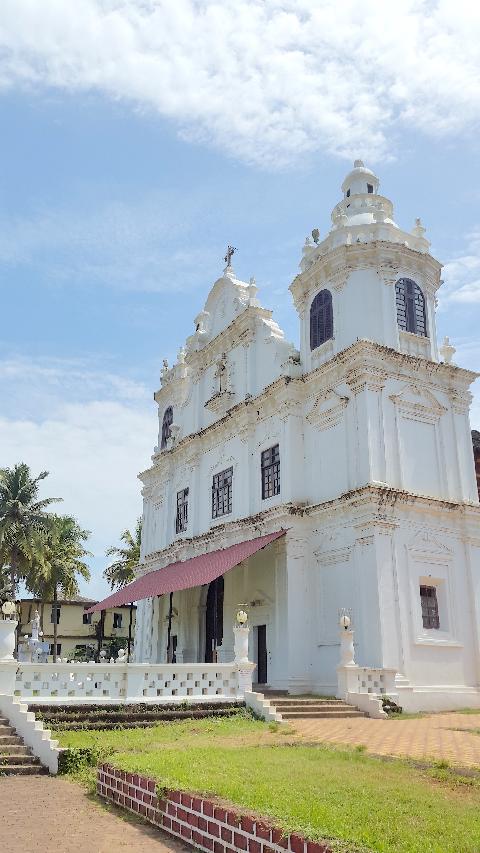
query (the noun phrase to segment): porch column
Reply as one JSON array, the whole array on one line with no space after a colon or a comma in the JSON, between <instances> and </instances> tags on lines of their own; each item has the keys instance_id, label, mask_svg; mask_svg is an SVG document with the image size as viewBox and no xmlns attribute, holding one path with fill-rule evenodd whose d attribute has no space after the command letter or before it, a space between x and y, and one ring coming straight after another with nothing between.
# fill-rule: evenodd
<instances>
[{"instance_id":1,"label":"porch column","mask_svg":"<svg viewBox=\"0 0 480 853\"><path fill-rule=\"evenodd\" d=\"M286 536L287 615L286 621L288 652L288 688L290 693L295 694L307 693L311 688L312 649L311 644L311 618L312 610L308 560L309 560L308 538L306 524L290 529Z\"/></svg>"}]
</instances>

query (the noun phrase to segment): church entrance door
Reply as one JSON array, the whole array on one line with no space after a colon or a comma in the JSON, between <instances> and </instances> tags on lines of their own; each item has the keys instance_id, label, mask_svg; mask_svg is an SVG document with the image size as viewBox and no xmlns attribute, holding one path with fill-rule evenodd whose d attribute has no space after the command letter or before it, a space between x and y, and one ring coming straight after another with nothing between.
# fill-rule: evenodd
<instances>
[{"instance_id":1,"label":"church entrance door","mask_svg":"<svg viewBox=\"0 0 480 853\"><path fill-rule=\"evenodd\" d=\"M257 625L257 680L258 684L267 684L267 653L266 630L266 625Z\"/></svg>"},{"instance_id":2,"label":"church entrance door","mask_svg":"<svg viewBox=\"0 0 480 853\"><path fill-rule=\"evenodd\" d=\"M222 644L223 638L223 612L224 590L224 577L220 577L210 583L207 594L206 613L205 658L205 662L209 663L213 663L217 662L217 647Z\"/></svg>"}]
</instances>

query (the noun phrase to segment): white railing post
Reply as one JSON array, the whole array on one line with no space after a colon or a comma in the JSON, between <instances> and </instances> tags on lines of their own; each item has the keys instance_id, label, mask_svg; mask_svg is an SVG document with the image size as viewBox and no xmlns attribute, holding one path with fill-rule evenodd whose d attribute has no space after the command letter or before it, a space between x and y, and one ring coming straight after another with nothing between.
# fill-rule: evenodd
<instances>
[{"instance_id":1,"label":"white railing post","mask_svg":"<svg viewBox=\"0 0 480 853\"><path fill-rule=\"evenodd\" d=\"M248 617L245 611L239 610L236 615L236 622L233 627L234 639L234 658L237 671L238 684L237 685L237 697L243 699L245 692L252 692L253 671L257 665L249 661L248 650L249 630Z\"/></svg>"},{"instance_id":2,"label":"white railing post","mask_svg":"<svg viewBox=\"0 0 480 853\"><path fill-rule=\"evenodd\" d=\"M17 625L17 620L8 619L0 619L0 694L12 696L14 691L17 662L14 658L15 642L15 633Z\"/></svg>"},{"instance_id":3,"label":"white railing post","mask_svg":"<svg viewBox=\"0 0 480 853\"><path fill-rule=\"evenodd\" d=\"M341 613L339 622L340 630L340 663L337 669L337 698L345 699L348 693L355 692L355 686L357 682L357 675L358 667L355 662L354 657L354 645L353 641L354 633L350 626L352 621L344 609Z\"/></svg>"}]
</instances>

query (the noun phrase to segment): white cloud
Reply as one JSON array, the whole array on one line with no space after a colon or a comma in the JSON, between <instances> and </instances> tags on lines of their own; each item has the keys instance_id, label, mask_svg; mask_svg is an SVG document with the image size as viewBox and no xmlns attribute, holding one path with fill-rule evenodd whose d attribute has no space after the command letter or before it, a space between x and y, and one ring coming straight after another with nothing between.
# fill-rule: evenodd
<instances>
[{"instance_id":1,"label":"white cloud","mask_svg":"<svg viewBox=\"0 0 480 853\"><path fill-rule=\"evenodd\" d=\"M105 549L117 542L122 529L133 526L141 510L140 484L137 478L138 472L147 466L156 440L156 421L154 405L145 399L144 388L130 380L107 373L96 373L76 364L57 361L49 366L32 364L25 359L2 363L0 373L0 394L9 407L3 405L0 420L0 465L10 466L24 460L35 474L45 469L51 473L43 485L43 495L63 497L63 503L58 505L58 511L74 514L81 525L92 533L88 548L95 554L92 560L93 580L88 594L101 595L107 590L101 579L101 572L106 563ZM21 393L32 395L33 401L28 414L22 414L19 400L9 393L13 382L20 382ZM73 402L75 386L78 392L78 402ZM37 400L40 408L34 412Z\"/></svg>"},{"instance_id":2,"label":"white cloud","mask_svg":"<svg viewBox=\"0 0 480 853\"><path fill-rule=\"evenodd\" d=\"M464 250L446 263L443 269L442 276L445 282L439 294L441 308L453 303L464 304L480 304L480 229L476 229L468 235Z\"/></svg>"},{"instance_id":3,"label":"white cloud","mask_svg":"<svg viewBox=\"0 0 480 853\"><path fill-rule=\"evenodd\" d=\"M190 246L195 225L201 215L204 222L210 214L198 191L184 196L167 192L158 192L129 203L110 201L94 212L69 207L38 211L28 216L14 218L0 214L0 264L4 267L34 267L36 280L42 271L50 282L71 284L88 282L128 290L156 291L187 290L198 283L198 269L212 262L212 251L207 247Z\"/></svg>"},{"instance_id":4,"label":"white cloud","mask_svg":"<svg viewBox=\"0 0 480 853\"><path fill-rule=\"evenodd\" d=\"M388 155L397 134L412 126L434 136L472 130L480 115L479 65L480 7L466 0L398 0L395 4L366 0L324 0L315 4L308 0L144 0L83 0L73 6L66 0L3 0L0 15L0 86L54 86L70 91L91 90L152 110L173 121L183 136L215 144L236 158L276 167L317 149L345 156L359 155L377 159Z\"/></svg>"}]
</instances>

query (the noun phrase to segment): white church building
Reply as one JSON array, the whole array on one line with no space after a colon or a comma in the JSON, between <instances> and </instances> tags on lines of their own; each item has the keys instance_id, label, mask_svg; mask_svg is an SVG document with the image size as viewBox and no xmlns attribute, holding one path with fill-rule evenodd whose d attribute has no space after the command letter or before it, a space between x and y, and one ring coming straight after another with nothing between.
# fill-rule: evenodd
<instances>
[{"instance_id":1,"label":"white church building","mask_svg":"<svg viewBox=\"0 0 480 853\"><path fill-rule=\"evenodd\" d=\"M233 660L233 622L239 606L247 611L251 627L249 657L257 665L254 682L291 693L336 694L340 648L338 614L345 608L352 620L357 665L393 669L398 702L408 709L480 706L480 513L469 424L470 386L477 375L452 363L454 349L446 342L438 348L435 323L436 293L441 285L441 265L431 254L420 219L409 232L396 225L391 201L379 193L379 178L358 160L342 184L342 199L333 207L331 229L322 240L316 229L303 247L300 270L290 287L299 323L300 350L288 342L269 309L262 307L254 280L244 282L235 277L230 246L223 275L215 282L173 367L165 362L158 392L159 437L150 468L142 473L144 505L141 565L138 572L143 591L138 601L135 658L138 662L225 662Z\"/></svg>"}]
</instances>

